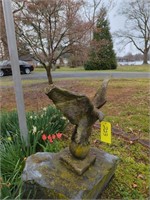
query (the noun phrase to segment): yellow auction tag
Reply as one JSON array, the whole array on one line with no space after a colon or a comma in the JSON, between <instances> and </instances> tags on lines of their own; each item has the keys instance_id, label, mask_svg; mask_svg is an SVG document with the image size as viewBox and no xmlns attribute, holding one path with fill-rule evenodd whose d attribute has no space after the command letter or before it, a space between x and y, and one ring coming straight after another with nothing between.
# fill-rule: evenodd
<instances>
[{"instance_id":1,"label":"yellow auction tag","mask_svg":"<svg viewBox=\"0 0 150 200\"><path fill-rule=\"evenodd\" d=\"M111 124L108 122L102 121L101 124L101 130L100 137L101 141L107 143L111 144Z\"/></svg>"}]
</instances>

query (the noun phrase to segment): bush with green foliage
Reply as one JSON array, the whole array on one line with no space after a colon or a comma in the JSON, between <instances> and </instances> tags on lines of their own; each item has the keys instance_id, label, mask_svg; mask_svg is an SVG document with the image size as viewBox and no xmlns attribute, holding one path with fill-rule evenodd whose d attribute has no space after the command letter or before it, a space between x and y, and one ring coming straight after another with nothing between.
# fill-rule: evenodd
<instances>
[{"instance_id":1,"label":"bush with green foliage","mask_svg":"<svg viewBox=\"0 0 150 200\"><path fill-rule=\"evenodd\" d=\"M1 113L0 119L1 125L0 147L1 169L1 181L2 187L1 191L2 199L17 199L21 198L21 176L25 163L26 157L39 151L58 152L61 148L61 143L60 139L62 135L64 129L67 124L67 121L57 109L53 107L48 107L37 113L31 112L26 114L28 130L28 138L29 144L27 147L25 143L21 138L19 128L18 117L17 112ZM47 138L51 138L51 140L43 140L43 136L44 134Z\"/></svg>"}]
</instances>

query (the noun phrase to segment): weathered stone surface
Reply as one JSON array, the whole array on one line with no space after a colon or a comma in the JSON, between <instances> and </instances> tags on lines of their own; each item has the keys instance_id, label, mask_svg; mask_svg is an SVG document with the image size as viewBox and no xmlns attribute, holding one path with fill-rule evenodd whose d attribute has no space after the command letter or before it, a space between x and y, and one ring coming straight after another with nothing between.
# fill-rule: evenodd
<instances>
[{"instance_id":1,"label":"weathered stone surface","mask_svg":"<svg viewBox=\"0 0 150 200\"><path fill-rule=\"evenodd\" d=\"M97 198L100 193L101 193L108 183L114 174L118 159L117 157L109 154L100 150L95 148L91 148L90 153L91 155L96 156L96 159L93 165L92 165L80 176L75 173L71 170L68 169L60 159L61 156L64 155L64 151L69 151L68 148L59 153L37 153L27 158L25 167L22 175L22 179L24 182L24 199L28 197L29 194L31 194L30 199L89 199L93 199Z\"/></svg>"}]
</instances>

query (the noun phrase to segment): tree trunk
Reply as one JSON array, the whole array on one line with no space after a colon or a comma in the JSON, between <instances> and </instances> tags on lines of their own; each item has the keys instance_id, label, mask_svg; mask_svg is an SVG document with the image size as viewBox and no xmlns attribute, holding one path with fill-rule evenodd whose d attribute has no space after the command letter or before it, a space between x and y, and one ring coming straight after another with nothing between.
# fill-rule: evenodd
<instances>
[{"instance_id":1,"label":"tree trunk","mask_svg":"<svg viewBox=\"0 0 150 200\"><path fill-rule=\"evenodd\" d=\"M148 52L145 48L143 56L143 64L148 64Z\"/></svg>"},{"instance_id":2,"label":"tree trunk","mask_svg":"<svg viewBox=\"0 0 150 200\"><path fill-rule=\"evenodd\" d=\"M46 69L48 81L49 84L53 84L51 72L51 67L49 66L47 67L46 68Z\"/></svg>"}]
</instances>

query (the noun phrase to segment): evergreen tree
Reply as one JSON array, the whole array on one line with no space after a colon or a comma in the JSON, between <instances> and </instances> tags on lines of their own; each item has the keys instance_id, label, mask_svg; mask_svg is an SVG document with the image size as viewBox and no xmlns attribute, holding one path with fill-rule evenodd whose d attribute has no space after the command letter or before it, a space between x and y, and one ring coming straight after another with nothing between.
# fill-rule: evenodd
<instances>
[{"instance_id":1,"label":"evergreen tree","mask_svg":"<svg viewBox=\"0 0 150 200\"><path fill-rule=\"evenodd\" d=\"M109 23L106 17L106 10L103 6L103 8L101 8L100 13L97 20L96 28L94 31L93 36L93 40L91 43L91 48L89 58L89 60L85 63L84 68L87 70L98 70L115 69L117 68L117 64L115 52L114 53L113 46L112 37L110 32Z\"/></svg>"}]
</instances>

